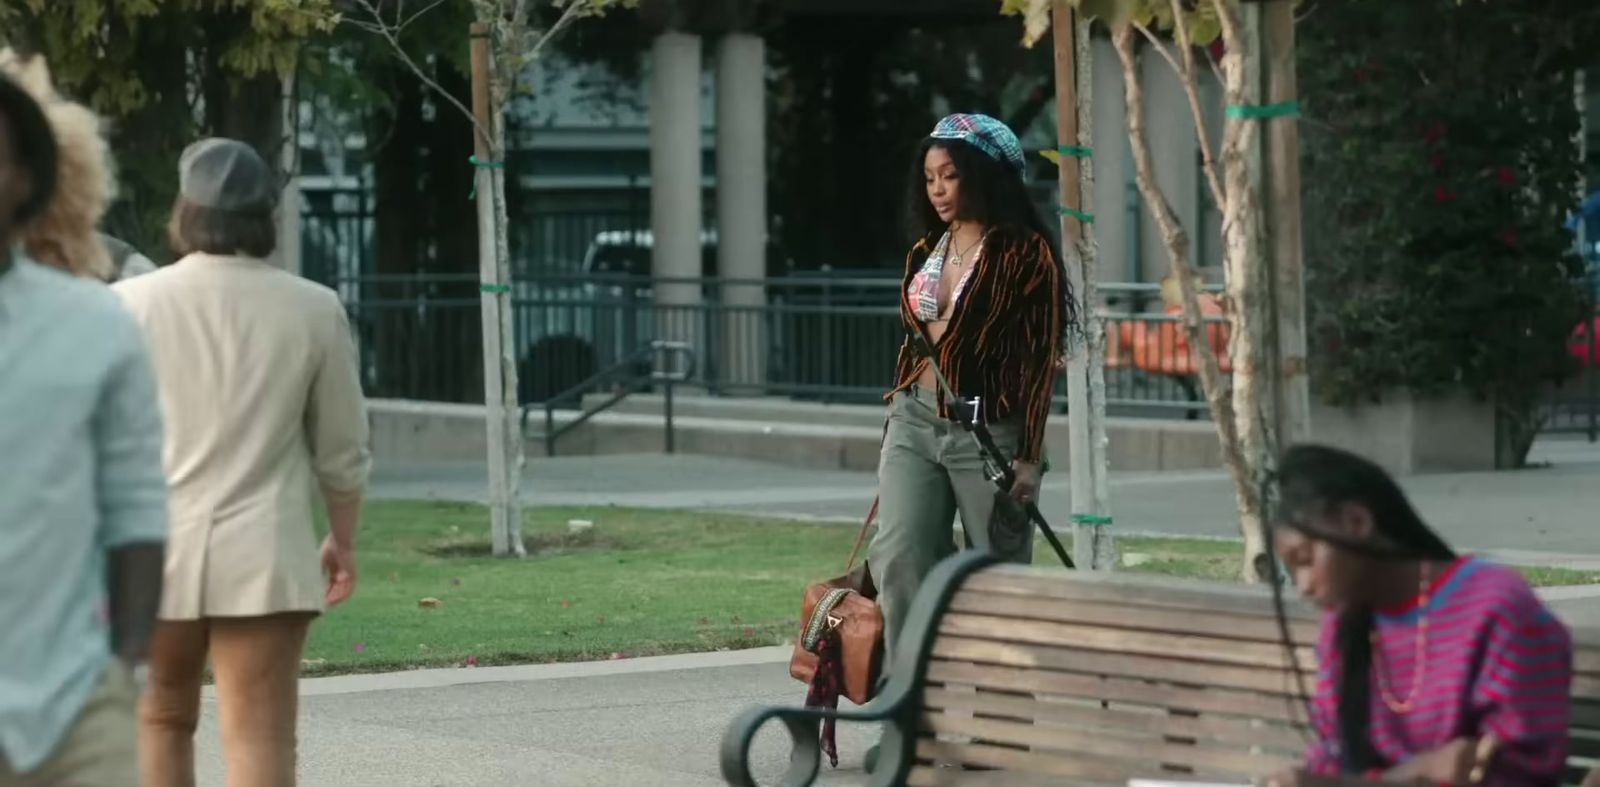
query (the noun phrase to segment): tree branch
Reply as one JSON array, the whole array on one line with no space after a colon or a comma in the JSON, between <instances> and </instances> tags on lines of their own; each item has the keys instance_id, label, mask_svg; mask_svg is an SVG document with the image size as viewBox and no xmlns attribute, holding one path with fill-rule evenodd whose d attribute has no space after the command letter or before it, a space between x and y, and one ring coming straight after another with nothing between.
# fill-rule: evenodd
<instances>
[{"instance_id":1,"label":"tree branch","mask_svg":"<svg viewBox=\"0 0 1600 787\"><path fill-rule=\"evenodd\" d=\"M1174 33L1183 65L1174 64L1184 88L1192 116L1202 157L1202 167L1215 202L1219 208L1226 203L1226 193L1218 175L1203 111L1199 97L1194 66L1194 49L1184 17L1183 0L1170 0L1174 15Z\"/></svg>"},{"instance_id":2,"label":"tree branch","mask_svg":"<svg viewBox=\"0 0 1600 787\"><path fill-rule=\"evenodd\" d=\"M1168 63L1176 71L1181 72L1181 67L1177 60L1167 46L1151 31L1145 25L1133 25L1137 30L1144 36L1151 45Z\"/></svg>"},{"instance_id":3,"label":"tree branch","mask_svg":"<svg viewBox=\"0 0 1600 787\"><path fill-rule=\"evenodd\" d=\"M439 96L455 107L472 125L477 133L487 142L495 139L492 134L480 124L474 113L434 79L429 76L404 48L399 40L398 30L384 21L378 9L371 0L355 0L368 14L372 19L371 24L377 32L390 46L402 63L410 69L415 76ZM494 148L491 141L489 147Z\"/></svg>"},{"instance_id":4,"label":"tree branch","mask_svg":"<svg viewBox=\"0 0 1600 787\"><path fill-rule=\"evenodd\" d=\"M1113 32L1113 43L1122 66L1130 151L1134 163L1136 184L1143 201L1159 227L1173 271L1178 277L1183 303L1183 324L1193 350L1199 354L1201 380L1213 418L1219 430L1225 453L1238 452L1235 428L1215 351L1205 334L1198 290L1194 285L1196 276L1188 258L1188 244L1186 234L1168 199L1157 183L1145 129L1142 85L1134 52L1131 26L1124 26Z\"/></svg>"}]
</instances>

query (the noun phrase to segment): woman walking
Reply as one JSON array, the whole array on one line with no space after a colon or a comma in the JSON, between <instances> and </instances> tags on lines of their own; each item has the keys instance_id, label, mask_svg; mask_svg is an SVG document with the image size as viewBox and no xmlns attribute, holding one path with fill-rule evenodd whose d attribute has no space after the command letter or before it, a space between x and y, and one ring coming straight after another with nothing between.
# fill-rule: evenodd
<instances>
[{"instance_id":1,"label":"woman walking","mask_svg":"<svg viewBox=\"0 0 1600 787\"><path fill-rule=\"evenodd\" d=\"M298 672L308 627L318 612L349 597L355 585L354 537L369 464L365 415L351 336L342 305L334 293L264 262L275 247L275 177L251 147L233 140L209 139L190 146L181 156L179 195L168 230L178 263L115 285L149 340L167 433L164 463L170 489L171 530L160 619L150 656L150 683L140 707L142 776L145 787L188 787L194 784L193 737L199 713L200 685L208 653L214 670L229 787L286 787L294 784ZM331 529L318 551L312 505L319 487Z\"/></svg>"},{"instance_id":2,"label":"woman walking","mask_svg":"<svg viewBox=\"0 0 1600 787\"><path fill-rule=\"evenodd\" d=\"M918 149L909 182L908 213L918 239L907 258L900 304L904 329L930 346L942 371L961 398L977 398L976 415L988 425L1001 449L1012 455L1016 481L1010 492L1022 502L1036 499L1044 437L1063 334L1075 325L1076 315L1059 256L1023 184L1025 164L1018 138L1002 123L988 116L957 114L942 119ZM973 440L954 419L921 342L909 337L899 353L879 467L880 525L867 559L885 620L886 663L893 664L895 641L919 584L936 563L956 550L952 532L953 517L959 511L969 548L1009 545L1005 558L1022 562L1031 560L1032 532L1005 534L993 539L988 529L995 489L983 474L983 459ZM1014 527L1032 528L1025 519Z\"/></svg>"},{"instance_id":3,"label":"woman walking","mask_svg":"<svg viewBox=\"0 0 1600 787\"><path fill-rule=\"evenodd\" d=\"M1304 771L1281 775L1270 782L1281 786L1339 784L1341 776L1408 783L1517 785L1523 787L1560 784L1567 757L1572 657L1570 634L1515 570L1454 552L1418 515L1393 479L1371 462L1338 449L1307 445L1289 449L1279 464L1281 514L1275 527L1275 548L1303 595L1325 610L1318 652L1319 675L1311 708L1315 738Z\"/></svg>"}]
</instances>

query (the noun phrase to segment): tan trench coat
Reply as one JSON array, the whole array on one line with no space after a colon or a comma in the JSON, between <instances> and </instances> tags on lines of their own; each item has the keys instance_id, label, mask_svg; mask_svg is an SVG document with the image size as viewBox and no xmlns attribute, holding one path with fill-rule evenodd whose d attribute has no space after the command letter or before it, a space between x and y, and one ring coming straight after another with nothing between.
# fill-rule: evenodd
<instances>
[{"instance_id":1,"label":"tan trench coat","mask_svg":"<svg viewBox=\"0 0 1600 787\"><path fill-rule=\"evenodd\" d=\"M158 271L117 283L115 287L146 335L156 373L165 428L164 465L170 489L170 533L160 617L169 621L323 610L325 588L312 516L317 486L330 498L358 496L364 489L370 464L365 413L352 338L343 306L332 291L253 258L196 254Z\"/></svg>"}]
</instances>

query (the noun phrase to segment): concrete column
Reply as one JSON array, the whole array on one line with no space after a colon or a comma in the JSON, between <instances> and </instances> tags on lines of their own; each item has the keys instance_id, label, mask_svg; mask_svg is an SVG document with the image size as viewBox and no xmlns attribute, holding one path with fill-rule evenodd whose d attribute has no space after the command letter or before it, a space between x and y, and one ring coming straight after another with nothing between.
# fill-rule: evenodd
<instances>
[{"instance_id":1,"label":"concrete column","mask_svg":"<svg viewBox=\"0 0 1600 787\"><path fill-rule=\"evenodd\" d=\"M670 30L658 36L654 42L650 76L652 272L655 277L693 278L702 276L702 185L701 37ZM700 285L691 283L659 284L654 288L659 338L693 342L705 366L704 345L698 339L703 318Z\"/></svg>"},{"instance_id":2,"label":"concrete column","mask_svg":"<svg viewBox=\"0 0 1600 787\"><path fill-rule=\"evenodd\" d=\"M730 33L721 40L716 77L718 277L731 280L755 280L766 278L767 189L766 168L766 71L764 41L760 36L746 33ZM720 335L720 381L732 388L759 387L766 382L765 286L753 284L730 284L721 289L724 307Z\"/></svg>"}]
</instances>

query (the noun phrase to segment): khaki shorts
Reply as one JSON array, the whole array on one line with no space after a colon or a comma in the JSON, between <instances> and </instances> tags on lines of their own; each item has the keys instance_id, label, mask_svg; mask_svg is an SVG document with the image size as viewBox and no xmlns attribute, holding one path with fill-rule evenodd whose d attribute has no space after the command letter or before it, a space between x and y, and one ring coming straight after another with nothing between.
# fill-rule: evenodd
<instances>
[{"instance_id":1,"label":"khaki shorts","mask_svg":"<svg viewBox=\"0 0 1600 787\"><path fill-rule=\"evenodd\" d=\"M46 762L34 771L24 774L16 774L0 760L0 787L138 787L137 749L135 719L135 709L138 692L131 673L121 660L113 659L97 687L64 738Z\"/></svg>"}]
</instances>

